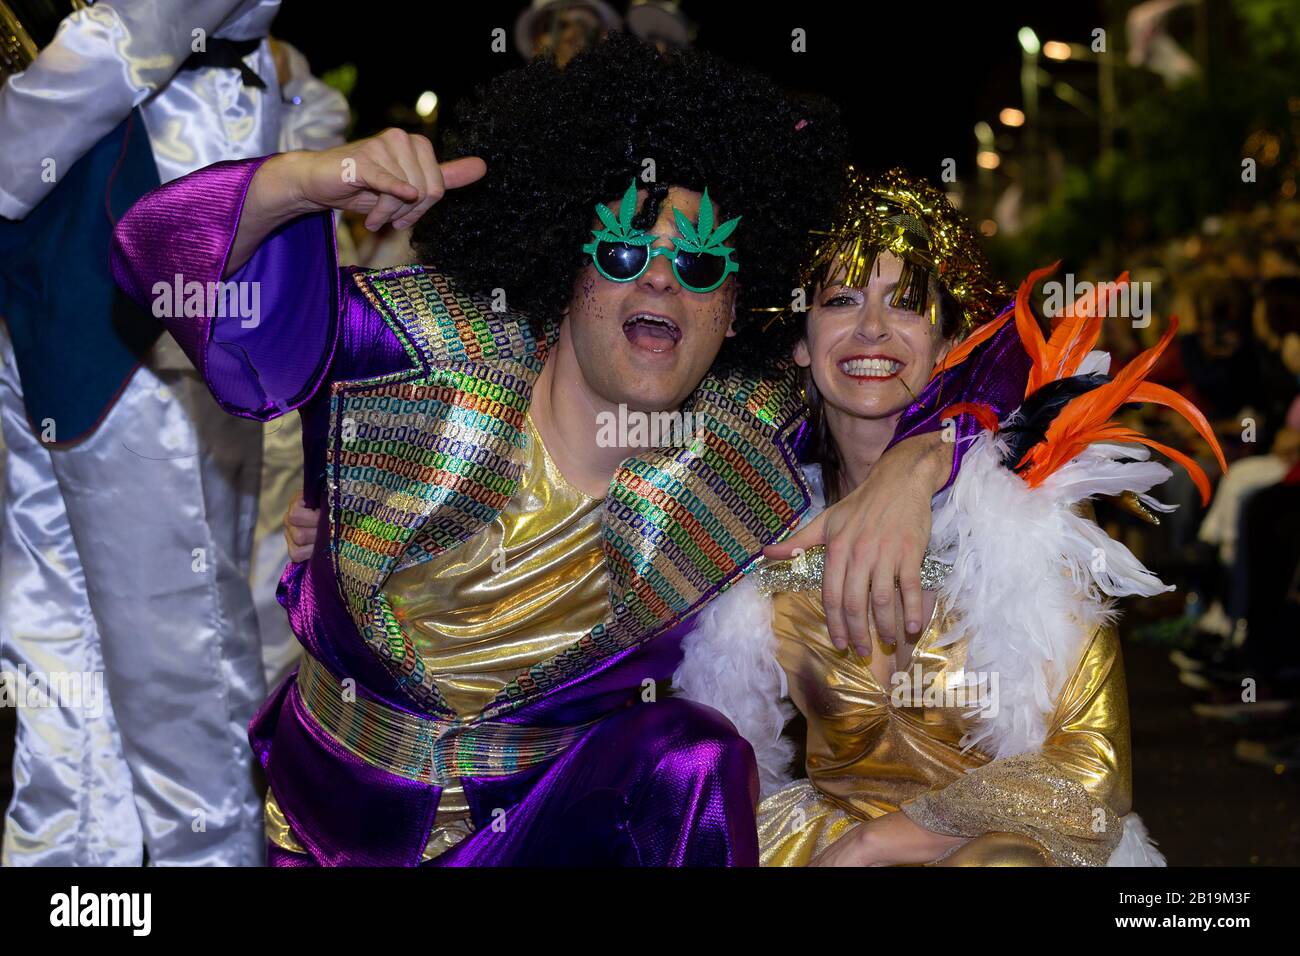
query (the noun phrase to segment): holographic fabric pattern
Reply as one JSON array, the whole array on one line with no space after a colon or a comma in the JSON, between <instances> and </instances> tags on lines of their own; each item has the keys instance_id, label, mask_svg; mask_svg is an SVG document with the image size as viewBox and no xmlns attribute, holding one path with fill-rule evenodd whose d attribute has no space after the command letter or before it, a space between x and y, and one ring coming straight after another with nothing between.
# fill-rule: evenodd
<instances>
[{"instance_id":1,"label":"holographic fabric pattern","mask_svg":"<svg viewBox=\"0 0 1300 956\"><path fill-rule=\"evenodd\" d=\"M367 644L416 703L436 714L454 716L380 589L388 575L463 543L496 516L517 488L527 445L525 414L555 328L548 327L545 341L534 337L525 318L493 312L487 299L460 294L447 278L417 266L357 274L356 282L399 337L413 364L412 370L332 386L330 437L331 544L342 594ZM739 373L707 376L688 404L701 428L687 447L645 450L624 460L612 480L603 508L603 543L610 581L610 616L575 644L516 678L477 716L481 721L496 718L681 621L713 594L735 582L766 543L794 525L809 500L788 438L802 420L802 407L791 368L766 380Z\"/></svg>"}]
</instances>

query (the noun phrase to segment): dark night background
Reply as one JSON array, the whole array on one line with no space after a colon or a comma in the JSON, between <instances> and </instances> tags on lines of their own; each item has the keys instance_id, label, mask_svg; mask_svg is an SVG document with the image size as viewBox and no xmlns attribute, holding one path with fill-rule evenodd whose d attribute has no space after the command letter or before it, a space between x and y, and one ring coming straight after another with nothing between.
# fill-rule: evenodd
<instances>
[{"instance_id":1,"label":"dark night background","mask_svg":"<svg viewBox=\"0 0 1300 956\"><path fill-rule=\"evenodd\" d=\"M1015 33L1029 22L1042 38L1086 42L1093 27L1104 24L1100 3L1087 0L1065 4L881 4L817 3L793 8L713 1L683 3L683 9L699 26L696 45L772 76L787 89L828 95L840 103L853 133L854 152L864 166L903 165L936 177L941 159L952 155L968 173L973 154L973 124L981 118L993 123L1001 107L1018 104L1021 54ZM358 28L321 15L318 5L287 0L274 26L275 33L302 49L318 74L350 61L359 72L352 104L358 115L356 134L368 134L388 124L385 111L394 100L413 104L420 91L433 88L448 105L495 73L522 63L512 44L505 54L490 51L490 30L502 26L510 39L521 2L481 2L469 6L375 2L365 4L366 22L373 25L376 43L357 43ZM791 52L791 32L796 26L807 30L808 53ZM1092 82L1088 66L1071 65L1081 87ZM1087 120L1062 112L1057 121L1070 129Z\"/></svg>"}]
</instances>

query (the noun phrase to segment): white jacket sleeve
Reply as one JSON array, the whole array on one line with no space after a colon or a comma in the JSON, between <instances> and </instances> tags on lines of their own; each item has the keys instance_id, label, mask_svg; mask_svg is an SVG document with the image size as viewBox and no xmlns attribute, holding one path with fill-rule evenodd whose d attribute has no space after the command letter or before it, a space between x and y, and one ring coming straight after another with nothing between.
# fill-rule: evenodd
<instances>
[{"instance_id":1,"label":"white jacket sleeve","mask_svg":"<svg viewBox=\"0 0 1300 956\"><path fill-rule=\"evenodd\" d=\"M287 103L282 115L279 144L280 150L324 150L346 142L346 134L351 118L349 105L343 94L312 74L309 63L303 54L291 45L281 40L276 40L283 49L289 66L288 77L282 82L282 94Z\"/></svg>"},{"instance_id":2,"label":"white jacket sleeve","mask_svg":"<svg viewBox=\"0 0 1300 956\"><path fill-rule=\"evenodd\" d=\"M192 51L196 29L209 38L234 13L249 4L251 0L189 0L181 5L172 0L102 0L67 17L61 23L54 38L26 70L9 78L0 89L0 217L21 219L51 191L61 175L138 106L166 84Z\"/></svg>"}]
</instances>

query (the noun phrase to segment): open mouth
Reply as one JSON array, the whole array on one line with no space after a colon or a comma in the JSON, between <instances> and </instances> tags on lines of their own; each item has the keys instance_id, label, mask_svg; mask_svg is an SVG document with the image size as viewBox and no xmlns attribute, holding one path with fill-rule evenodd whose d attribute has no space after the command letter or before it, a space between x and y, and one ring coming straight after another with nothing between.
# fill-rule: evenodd
<instances>
[{"instance_id":1,"label":"open mouth","mask_svg":"<svg viewBox=\"0 0 1300 956\"><path fill-rule=\"evenodd\" d=\"M838 368L846 375L856 379L870 380L888 379L896 376L906 364L888 357L882 356L853 356L842 360L837 363Z\"/></svg>"},{"instance_id":2,"label":"open mouth","mask_svg":"<svg viewBox=\"0 0 1300 956\"><path fill-rule=\"evenodd\" d=\"M682 333L678 326L665 316L651 313L637 313L626 320L623 325L623 333L630 343L639 348L656 353L671 351L681 339Z\"/></svg>"}]
</instances>

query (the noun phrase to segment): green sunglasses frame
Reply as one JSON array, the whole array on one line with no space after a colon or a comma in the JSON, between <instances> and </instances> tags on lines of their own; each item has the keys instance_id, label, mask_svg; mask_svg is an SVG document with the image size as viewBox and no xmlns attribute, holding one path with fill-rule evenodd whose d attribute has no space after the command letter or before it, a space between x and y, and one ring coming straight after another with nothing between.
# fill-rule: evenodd
<instances>
[{"instance_id":1,"label":"green sunglasses frame","mask_svg":"<svg viewBox=\"0 0 1300 956\"><path fill-rule=\"evenodd\" d=\"M721 245L741 220L738 216L713 229L713 207L706 187L701 200L698 224L692 224L679 210L673 209L680 237L662 237L641 231L630 224L636 208L636 181L634 177L622 199L617 219L603 203L596 204L596 211L605 228L593 231L593 240L583 245L582 251L591 256L592 262L601 276L610 281L627 282L636 280L646 272L655 256L670 257L675 280L684 288L695 293L709 293L720 287L730 275L739 271L739 264L731 260L732 247ZM612 276L605 271L596 254L600 242L618 243L647 247L647 255L641 268L633 275L625 277ZM677 255L682 252L699 255L714 255L724 260L724 268L719 280L707 286L695 286L684 280L678 268ZM652 245L660 238L669 238L673 243L672 249Z\"/></svg>"},{"instance_id":2,"label":"green sunglasses frame","mask_svg":"<svg viewBox=\"0 0 1300 956\"><path fill-rule=\"evenodd\" d=\"M676 257L679 251L683 251L678 244L679 240L673 238L674 248L649 246L648 254L641 268L633 275L623 278L613 276L605 271L596 255L596 250L600 242L623 242L627 240L611 240L607 239L595 240L584 245L582 251L591 255L592 261L600 275L606 279L616 282L629 282L639 278L647 271L652 260L657 256L670 257L675 278L682 287L697 293L707 293L715 290L724 284L729 275L739 270L739 265L730 259L730 255L718 257L724 259L724 269L721 277L714 283L708 286L702 287L692 285L683 278L678 268ZM661 237L650 234L644 234L653 242ZM716 253L693 253L700 254L719 255Z\"/></svg>"}]
</instances>

